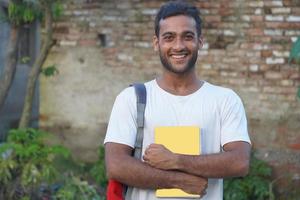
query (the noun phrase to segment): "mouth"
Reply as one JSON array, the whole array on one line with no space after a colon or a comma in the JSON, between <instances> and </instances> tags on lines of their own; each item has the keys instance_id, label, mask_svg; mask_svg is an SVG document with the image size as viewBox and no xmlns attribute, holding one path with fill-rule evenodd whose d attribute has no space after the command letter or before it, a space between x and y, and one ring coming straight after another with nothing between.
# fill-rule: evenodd
<instances>
[{"instance_id":1,"label":"mouth","mask_svg":"<svg viewBox=\"0 0 300 200\"><path fill-rule=\"evenodd\" d=\"M178 54L170 54L170 57L176 60L180 60L184 59L189 55L186 53L182 53Z\"/></svg>"}]
</instances>

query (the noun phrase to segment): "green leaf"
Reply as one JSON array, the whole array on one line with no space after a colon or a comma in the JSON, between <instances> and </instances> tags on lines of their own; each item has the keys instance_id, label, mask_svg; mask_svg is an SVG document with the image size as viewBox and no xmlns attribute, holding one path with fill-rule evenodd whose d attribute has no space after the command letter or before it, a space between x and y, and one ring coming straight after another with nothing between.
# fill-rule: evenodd
<instances>
[{"instance_id":1,"label":"green leaf","mask_svg":"<svg viewBox=\"0 0 300 200\"><path fill-rule=\"evenodd\" d=\"M291 63L292 60L295 60L295 62L300 64L300 37L299 35L296 41L293 45L290 51L290 54L288 62Z\"/></svg>"},{"instance_id":2,"label":"green leaf","mask_svg":"<svg viewBox=\"0 0 300 200\"><path fill-rule=\"evenodd\" d=\"M3 157L0 156L0 159L7 156L8 155L4 156L4 154L8 153L8 152L12 147L13 146L9 143L3 143L1 144L0 145L0 155L3 155L1 156Z\"/></svg>"},{"instance_id":3,"label":"green leaf","mask_svg":"<svg viewBox=\"0 0 300 200\"><path fill-rule=\"evenodd\" d=\"M28 57L22 57L21 59L21 63L24 64L29 63L30 59L31 61L30 57L26 56Z\"/></svg>"},{"instance_id":4,"label":"green leaf","mask_svg":"<svg viewBox=\"0 0 300 200\"><path fill-rule=\"evenodd\" d=\"M224 180L224 200L253 200L251 199L260 200L265 200L271 198L274 196L272 192L269 188L271 184L271 167L267 165L267 163L254 157L252 153L250 165L250 170L249 174L245 177L241 178L230 178Z\"/></svg>"},{"instance_id":5,"label":"green leaf","mask_svg":"<svg viewBox=\"0 0 300 200\"><path fill-rule=\"evenodd\" d=\"M59 72L55 65L52 65L47 67L43 69L42 68L42 73L47 77L53 76L58 74Z\"/></svg>"},{"instance_id":6,"label":"green leaf","mask_svg":"<svg viewBox=\"0 0 300 200\"><path fill-rule=\"evenodd\" d=\"M298 88L297 95L299 99L300 97L300 85Z\"/></svg>"},{"instance_id":7,"label":"green leaf","mask_svg":"<svg viewBox=\"0 0 300 200\"><path fill-rule=\"evenodd\" d=\"M100 146L98 150L98 154L99 156L98 160L95 164L90 171L91 176L94 177L98 184L99 184L104 187L106 186L108 181L107 180L105 167L104 156L105 155L104 148L103 146Z\"/></svg>"},{"instance_id":8,"label":"green leaf","mask_svg":"<svg viewBox=\"0 0 300 200\"><path fill-rule=\"evenodd\" d=\"M24 197L22 197L21 200L30 200L30 197L26 196Z\"/></svg>"},{"instance_id":9,"label":"green leaf","mask_svg":"<svg viewBox=\"0 0 300 200\"><path fill-rule=\"evenodd\" d=\"M52 8L53 18L55 20L59 19L60 15L61 17L63 12L63 7L61 3L60 2L56 2L52 4Z\"/></svg>"},{"instance_id":10,"label":"green leaf","mask_svg":"<svg viewBox=\"0 0 300 200\"><path fill-rule=\"evenodd\" d=\"M26 187L27 186L32 185L36 185L39 180L41 175L40 174L37 168L37 166L31 163L27 163L24 167L23 172L22 170L21 181L22 185Z\"/></svg>"}]
</instances>

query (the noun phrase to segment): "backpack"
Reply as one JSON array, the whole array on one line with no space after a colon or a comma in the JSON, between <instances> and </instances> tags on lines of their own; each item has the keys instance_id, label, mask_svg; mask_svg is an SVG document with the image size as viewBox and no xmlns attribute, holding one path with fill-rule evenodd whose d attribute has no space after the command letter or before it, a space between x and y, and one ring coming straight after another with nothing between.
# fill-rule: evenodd
<instances>
[{"instance_id":1,"label":"backpack","mask_svg":"<svg viewBox=\"0 0 300 200\"><path fill-rule=\"evenodd\" d=\"M145 85L140 83L136 83L132 85L130 85L134 87L136 96L137 98L137 133L133 155L136 159L141 159L142 153L142 149L144 133L144 116L146 104L146 99L147 95ZM107 190L106 192L107 200L125 200L125 196L130 194L131 192L132 194L132 187L128 187L117 181L110 179L108 182Z\"/></svg>"}]
</instances>

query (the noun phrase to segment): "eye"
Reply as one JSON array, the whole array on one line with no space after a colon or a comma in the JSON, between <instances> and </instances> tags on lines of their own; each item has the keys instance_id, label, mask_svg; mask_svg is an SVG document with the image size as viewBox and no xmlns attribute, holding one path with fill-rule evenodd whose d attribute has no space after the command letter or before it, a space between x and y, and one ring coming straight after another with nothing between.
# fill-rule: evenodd
<instances>
[{"instance_id":1,"label":"eye","mask_svg":"<svg viewBox=\"0 0 300 200\"><path fill-rule=\"evenodd\" d=\"M185 36L185 40L188 40L189 41L194 39L194 35L190 34L186 34Z\"/></svg>"},{"instance_id":2,"label":"eye","mask_svg":"<svg viewBox=\"0 0 300 200\"><path fill-rule=\"evenodd\" d=\"M174 37L171 35L167 35L162 38L166 41L172 41Z\"/></svg>"}]
</instances>

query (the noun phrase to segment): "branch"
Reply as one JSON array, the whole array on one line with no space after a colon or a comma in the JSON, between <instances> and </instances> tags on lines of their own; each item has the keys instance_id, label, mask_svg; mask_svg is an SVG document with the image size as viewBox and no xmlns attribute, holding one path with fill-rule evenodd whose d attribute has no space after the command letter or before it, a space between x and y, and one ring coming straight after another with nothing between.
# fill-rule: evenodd
<instances>
[{"instance_id":1,"label":"branch","mask_svg":"<svg viewBox=\"0 0 300 200\"><path fill-rule=\"evenodd\" d=\"M27 84L26 93L23 111L22 114L19 125L19 128L25 128L29 126L30 121L31 117L32 105L35 87L37 80L41 70L41 68L47 56L47 55L53 44L52 36L53 30L52 24L53 22L52 9L51 11L52 3L45 0L45 4L43 5L45 12L45 26L46 36L44 41L42 47L41 51L39 55L36 59L32 68L29 75Z\"/></svg>"},{"instance_id":2,"label":"branch","mask_svg":"<svg viewBox=\"0 0 300 200\"><path fill-rule=\"evenodd\" d=\"M3 106L9 90L12 84L13 79L15 74L17 63L17 48L19 37L20 30L19 26L13 25L11 25L10 36L7 47L7 52L5 58L5 63L3 73L0 79L0 108Z\"/></svg>"}]
</instances>

